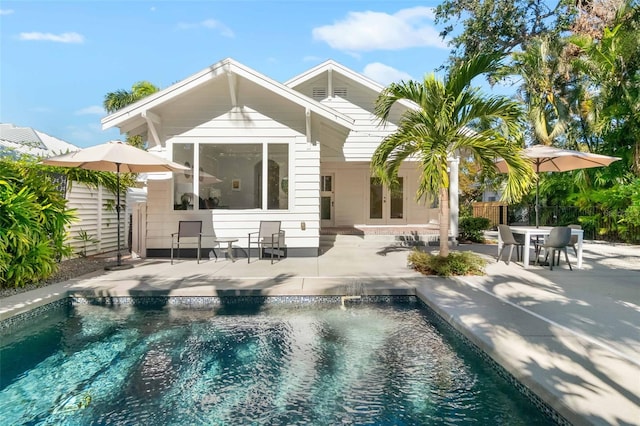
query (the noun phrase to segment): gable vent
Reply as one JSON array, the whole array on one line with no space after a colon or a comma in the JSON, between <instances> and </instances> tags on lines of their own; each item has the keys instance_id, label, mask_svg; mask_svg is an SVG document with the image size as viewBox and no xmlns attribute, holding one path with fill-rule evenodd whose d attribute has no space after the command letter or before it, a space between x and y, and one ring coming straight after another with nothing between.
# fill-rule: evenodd
<instances>
[{"instance_id":1,"label":"gable vent","mask_svg":"<svg viewBox=\"0 0 640 426\"><path fill-rule=\"evenodd\" d=\"M312 97L315 99L323 99L327 97L327 89L324 87L314 87L312 91Z\"/></svg>"},{"instance_id":2,"label":"gable vent","mask_svg":"<svg viewBox=\"0 0 640 426\"><path fill-rule=\"evenodd\" d=\"M338 97L347 98L347 88L345 87L336 87L333 91L333 95L334 97Z\"/></svg>"}]
</instances>

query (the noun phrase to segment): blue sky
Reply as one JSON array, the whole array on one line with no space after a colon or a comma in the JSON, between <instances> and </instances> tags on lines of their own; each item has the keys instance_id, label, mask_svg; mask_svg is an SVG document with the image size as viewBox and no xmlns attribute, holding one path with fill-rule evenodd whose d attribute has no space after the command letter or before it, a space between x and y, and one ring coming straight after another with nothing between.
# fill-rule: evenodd
<instances>
[{"instance_id":1,"label":"blue sky","mask_svg":"<svg viewBox=\"0 0 640 426\"><path fill-rule=\"evenodd\" d=\"M434 26L432 9L439 1L357 1L323 0L271 1L262 0L204 1L3 1L0 6L0 122L31 127L82 147L94 145L113 139L124 139L117 130L101 131L100 120L105 114L101 106L106 93L121 89L129 90L136 81L148 80L162 89L225 58L230 57L278 81L282 82L328 59L332 59L383 84L407 78L420 79L446 62L450 50L438 35L439 29Z\"/></svg>"}]
</instances>

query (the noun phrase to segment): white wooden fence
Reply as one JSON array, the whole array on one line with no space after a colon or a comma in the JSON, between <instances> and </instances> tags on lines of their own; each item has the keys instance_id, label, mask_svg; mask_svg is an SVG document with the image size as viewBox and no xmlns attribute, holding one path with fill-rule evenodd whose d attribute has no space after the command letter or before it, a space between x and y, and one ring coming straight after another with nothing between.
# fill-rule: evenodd
<instances>
[{"instance_id":1,"label":"white wooden fence","mask_svg":"<svg viewBox=\"0 0 640 426\"><path fill-rule=\"evenodd\" d=\"M116 198L114 194L102 187L96 189L77 182L73 182L71 189L67 194L68 208L76 210L75 214L77 218L68 228L69 235L68 242L73 248L75 258L82 252L88 256L113 251L117 249L117 227ZM120 198L122 207L120 232L122 248L127 246L128 221L125 220L125 196ZM84 233L96 242L83 241L80 236Z\"/></svg>"}]
</instances>

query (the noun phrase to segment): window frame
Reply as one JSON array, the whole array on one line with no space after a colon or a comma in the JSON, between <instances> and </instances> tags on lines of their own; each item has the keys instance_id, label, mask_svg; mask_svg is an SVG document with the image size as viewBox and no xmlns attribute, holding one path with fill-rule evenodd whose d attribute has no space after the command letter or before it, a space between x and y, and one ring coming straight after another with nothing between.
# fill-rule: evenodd
<instances>
[{"instance_id":1,"label":"window frame","mask_svg":"<svg viewBox=\"0 0 640 426\"><path fill-rule=\"evenodd\" d=\"M293 180L291 175L293 168L293 141L255 140L250 138L241 142L224 140L208 141L197 141L191 142L177 141L171 142L169 152L170 159L174 159L174 145L191 145L193 150L193 163L192 188L194 194L200 194L200 188L200 152L201 146L208 145L261 145L262 150L261 155L262 166L261 175L261 206L257 208L229 209L224 211L241 211L252 210L268 212L284 212L291 211L293 207L292 184ZM286 156L287 172L288 190L286 193L286 197L287 208L281 209L268 208L268 203L269 145L286 145ZM178 195L175 189L176 172L173 176L174 183L172 186L172 206L174 211L180 211L175 208ZM208 208L200 208L199 203L193 200L193 211L208 211L213 210ZM279 184L282 179L280 177Z\"/></svg>"}]
</instances>

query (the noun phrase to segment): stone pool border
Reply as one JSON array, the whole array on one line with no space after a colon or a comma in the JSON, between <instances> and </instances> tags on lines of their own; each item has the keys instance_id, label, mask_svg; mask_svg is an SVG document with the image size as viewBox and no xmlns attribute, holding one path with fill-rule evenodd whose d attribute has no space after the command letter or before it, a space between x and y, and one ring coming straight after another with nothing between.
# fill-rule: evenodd
<instances>
[{"instance_id":1,"label":"stone pool border","mask_svg":"<svg viewBox=\"0 0 640 426\"><path fill-rule=\"evenodd\" d=\"M167 295L99 296L71 290L64 294L56 294L55 300L40 300L38 305L0 320L0 332L5 333L24 322L42 315L51 310L81 304L92 304L102 306L121 306L119 305L194 307L218 306L226 304L292 305L311 304L343 304L358 303L335 295L306 295L284 296L252 295L190 296ZM388 303L416 303L423 309L428 320L434 324L438 330L453 336L483 360L499 376L517 389L519 393L535 405L547 419L560 426L571 426L572 424L556 410L531 390L504 367L497 362L468 336L448 320L419 293L412 291L393 291L397 294L373 294L360 296L360 303Z\"/></svg>"}]
</instances>

